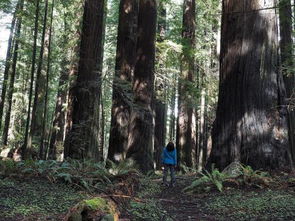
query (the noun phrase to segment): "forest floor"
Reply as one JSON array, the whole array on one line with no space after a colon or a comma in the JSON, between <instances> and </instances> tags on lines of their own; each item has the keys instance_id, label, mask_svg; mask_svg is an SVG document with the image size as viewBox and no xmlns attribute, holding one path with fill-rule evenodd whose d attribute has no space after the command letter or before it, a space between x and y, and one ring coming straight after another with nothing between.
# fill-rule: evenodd
<instances>
[{"instance_id":1,"label":"forest floor","mask_svg":"<svg viewBox=\"0 0 295 221\"><path fill-rule=\"evenodd\" d=\"M142 202L131 202L135 216L130 220L147 220L188 221L192 220L196 221L242 220L295 220L295 187L284 187L276 189L264 188L260 189L256 188L244 188L240 189L234 188L226 188L223 192L213 191L206 193L192 194L186 193L182 190L191 184L196 175L182 175L177 177L177 183L175 187L165 187L161 185L162 181L161 178L148 179L144 179L138 195Z\"/></svg>"},{"instance_id":2,"label":"forest floor","mask_svg":"<svg viewBox=\"0 0 295 221\"><path fill-rule=\"evenodd\" d=\"M171 221L208 220L295 220L295 187L275 188L277 189L265 188L260 189L256 188L225 188L223 192L214 191L192 194L183 192L184 188L190 185L195 178L195 175L177 175L177 183L175 187L166 187L161 185L161 177L157 176L143 177L141 178L136 192L126 196L127 199L124 204L119 205L121 212L121 220ZM0 221L40 220L62 220L69 209L82 200L90 198L94 196L84 191L79 191L74 187L61 183L52 183L45 179L36 178L24 179L8 178L0 180Z\"/></svg>"}]
</instances>

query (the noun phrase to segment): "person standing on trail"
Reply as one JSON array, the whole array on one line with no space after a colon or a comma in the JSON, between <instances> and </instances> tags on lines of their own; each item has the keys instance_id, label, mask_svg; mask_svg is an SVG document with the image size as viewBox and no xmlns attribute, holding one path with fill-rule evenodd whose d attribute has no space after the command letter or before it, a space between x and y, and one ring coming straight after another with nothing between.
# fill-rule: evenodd
<instances>
[{"instance_id":1,"label":"person standing on trail","mask_svg":"<svg viewBox=\"0 0 295 221\"><path fill-rule=\"evenodd\" d=\"M163 184L167 186L168 186L167 177L169 169L171 178L170 185L171 187L175 186L175 180L176 182L175 173L175 168L177 164L177 152L173 142L169 142L166 147L163 148L162 157L162 162L164 167L163 172Z\"/></svg>"}]
</instances>

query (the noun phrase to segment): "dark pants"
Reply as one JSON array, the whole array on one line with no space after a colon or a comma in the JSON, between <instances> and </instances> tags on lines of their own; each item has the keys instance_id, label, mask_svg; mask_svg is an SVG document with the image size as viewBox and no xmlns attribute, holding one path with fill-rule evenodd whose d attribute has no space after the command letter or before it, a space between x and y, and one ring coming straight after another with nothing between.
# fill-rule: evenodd
<instances>
[{"instance_id":1,"label":"dark pants","mask_svg":"<svg viewBox=\"0 0 295 221\"><path fill-rule=\"evenodd\" d=\"M164 164L163 179L163 183L165 183L166 185L167 181L168 170L170 170L171 182L170 180L171 185L175 183L176 180L175 175L175 165L168 164Z\"/></svg>"}]
</instances>

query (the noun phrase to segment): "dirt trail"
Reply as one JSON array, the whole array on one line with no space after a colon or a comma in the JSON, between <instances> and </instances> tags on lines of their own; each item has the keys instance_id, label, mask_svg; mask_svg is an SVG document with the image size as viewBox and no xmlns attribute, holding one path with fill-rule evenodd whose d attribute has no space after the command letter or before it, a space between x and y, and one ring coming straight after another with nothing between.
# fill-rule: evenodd
<instances>
[{"instance_id":1,"label":"dirt trail","mask_svg":"<svg viewBox=\"0 0 295 221\"><path fill-rule=\"evenodd\" d=\"M177 182L175 187L162 187L162 191L159 196L158 200L162 206L168 213L171 219L179 221L199 220L215 220L215 219L205 214L201 210L202 196L198 197L189 195L181 191L186 187L192 183L193 177L185 175L187 176L177 176ZM159 179L157 182L161 182Z\"/></svg>"}]
</instances>

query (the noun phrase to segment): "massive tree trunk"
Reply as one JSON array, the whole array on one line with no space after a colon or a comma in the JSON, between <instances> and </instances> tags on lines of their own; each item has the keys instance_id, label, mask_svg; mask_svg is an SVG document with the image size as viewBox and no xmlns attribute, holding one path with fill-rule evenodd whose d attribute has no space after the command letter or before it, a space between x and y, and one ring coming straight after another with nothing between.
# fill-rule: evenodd
<instances>
[{"instance_id":1,"label":"massive tree trunk","mask_svg":"<svg viewBox=\"0 0 295 221\"><path fill-rule=\"evenodd\" d=\"M38 28L39 22L40 4L40 0L37 0L35 8L35 16L34 33L32 61L31 72L30 86L28 102L29 102L28 106L26 124L25 132L24 143L21 149L21 153L23 158L29 158L30 156L30 145L32 141L30 140L29 139L29 131L31 119L31 109L33 93L34 76L35 72L36 58L37 48Z\"/></svg>"},{"instance_id":2,"label":"massive tree trunk","mask_svg":"<svg viewBox=\"0 0 295 221\"><path fill-rule=\"evenodd\" d=\"M73 109L72 116L72 128L66 136L66 145L68 151L66 157L77 159L88 159L99 160L98 142L99 120L99 101L101 73L103 44L103 34L104 0L85 0L84 11L81 43L80 48L80 56L78 74L76 84L70 91L71 95L74 99L71 104Z\"/></svg>"},{"instance_id":3,"label":"massive tree trunk","mask_svg":"<svg viewBox=\"0 0 295 221\"><path fill-rule=\"evenodd\" d=\"M156 33L157 8L156 0L140 0L139 6L138 29L137 54L137 61L132 82L134 97L134 103L132 107L129 134L127 158L132 158L143 172L147 172L153 169L153 131L153 116L152 107L154 80L155 41Z\"/></svg>"},{"instance_id":4,"label":"massive tree trunk","mask_svg":"<svg viewBox=\"0 0 295 221\"><path fill-rule=\"evenodd\" d=\"M292 19L291 0L281 0L279 5L280 9L279 8L280 22L280 36L281 58L283 77L287 93L288 115L289 139L291 151L293 158L293 162L295 159L295 110L292 106L291 99L295 99L295 84L294 61L294 57L292 53L293 49L292 40Z\"/></svg>"},{"instance_id":5,"label":"massive tree trunk","mask_svg":"<svg viewBox=\"0 0 295 221\"><path fill-rule=\"evenodd\" d=\"M269 169L279 169L283 167L289 167L291 162L288 150L288 143L286 117L286 110L281 105L284 98L282 89L280 73L278 67L278 42L276 16L275 9L261 10L261 9L275 6L275 0L243 0L238 2L233 0L224 0L223 5L222 28L220 64L220 89L216 120L214 124L213 133L213 143L212 152L209 160L209 164L215 163L216 166L221 169L233 162L241 162L249 165L256 169L260 168Z\"/></svg>"},{"instance_id":6,"label":"massive tree trunk","mask_svg":"<svg viewBox=\"0 0 295 221\"><path fill-rule=\"evenodd\" d=\"M139 4L139 0L121 0L120 5L119 25L118 29L117 48L115 74L113 84L113 95L112 114L110 136L108 156L108 159L118 162L126 158L128 139L128 134L130 115L130 99L128 94L131 90L131 79L134 74L134 70L136 58L137 30Z\"/></svg>"},{"instance_id":7,"label":"massive tree trunk","mask_svg":"<svg viewBox=\"0 0 295 221\"><path fill-rule=\"evenodd\" d=\"M183 51L181 63L181 75L179 81L179 93L178 114L177 137L177 149L178 147L180 161L185 164L189 167L193 167L195 164L196 135L195 109L193 106L193 100L191 92L194 75L194 60L195 38L195 0L185 0L183 7L183 30L182 34L183 42Z\"/></svg>"},{"instance_id":8,"label":"massive tree trunk","mask_svg":"<svg viewBox=\"0 0 295 221\"><path fill-rule=\"evenodd\" d=\"M8 141L8 134L9 130L12 105L13 94L14 90L14 85L16 73L16 69L18 58L18 53L20 40L20 36L22 23L22 19L21 15L18 19L17 24L15 36L15 41L13 57L12 66L12 70L9 82L8 94L7 98L8 104L7 112L6 113L2 140L3 138L3 144L6 145L7 145ZM22 0L23 1L19 2L18 11L21 12L22 12L24 4L24 1Z\"/></svg>"},{"instance_id":9,"label":"massive tree trunk","mask_svg":"<svg viewBox=\"0 0 295 221\"><path fill-rule=\"evenodd\" d=\"M2 84L2 88L0 104L0 129L2 124L2 119L4 107L6 93L8 80L9 76L9 72L11 65L11 61L13 53L13 46L15 39L14 35L16 20L17 22L17 18L19 11L20 13L19 8L23 0L19 0L16 6L16 8L13 17L10 29L10 33L8 41L8 46L6 56L5 67L3 76L4 76L3 82Z\"/></svg>"},{"instance_id":10,"label":"massive tree trunk","mask_svg":"<svg viewBox=\"0 0 295 221\"><path fill-rule=\"evenodd\" d=\"M28 144L27 148L32 148L32 142L34 141L40 147L42 132L42 124L44 105L44 101L46 90L45 92L46 86L46 73L43 69L44 54L45 45L45 41L47 26L48 3L48 0L46 0L45 3L42 34L41 41L40 53L39 57L37 70L35 82L35 93L33 105L32 110L32 117L29 136L28 140Z\"/></svg>"}]
</instances>

